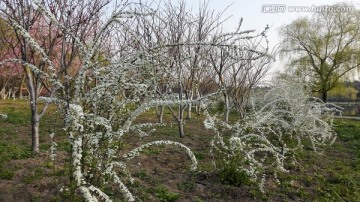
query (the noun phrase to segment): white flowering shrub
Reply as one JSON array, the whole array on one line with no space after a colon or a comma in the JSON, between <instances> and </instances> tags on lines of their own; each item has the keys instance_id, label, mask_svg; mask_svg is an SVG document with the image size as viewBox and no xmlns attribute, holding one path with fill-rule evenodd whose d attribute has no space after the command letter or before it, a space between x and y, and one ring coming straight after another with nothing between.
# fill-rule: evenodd
<instances>
[{"instance_id":1,"label":"white flowering shrub","mask_svg":"<svg viewBox=\"0 0 360 202\"><path fill-rule=\"evenodd\" d=\"M322 145L331 144L336 140L336 135L333 130L332 125L333 116L335 112L340 112L338 107L324 103L318 98L311 97L311 90L302 77L293 77L289 79L283 78L277 79L268 91L261 93L257 96L252 98L252 105L244 118L232 124L226 123L208 114L204 124L207 129L211 129L215 132L215 136L211 144L215 160L215 164L220 173L226 174L222 177L225 182L236 184L236 182L231 182L227 173L238 178L244 182L247 180L246 176L252 180L258 182L262 191L264 191L264 185L267 173L273 173L275 177L277 172L287 172L287 166L291 163L296 163L294 154L299 150L303 149L303 145L310 145L315 152L321 152Z\"/></svg>"},{"instance_id":2,"label":"white flowering shrub","mask_svg":"<svg viewBox=\"0 0 360 202\"><path fill-rule=\"evenodd\" d=\"M162 140L150 142L128 151L124 151L121 146L125 135L137 133L141 136L150 135L142 129L157 126L157 124L148 123L136 124L134 122L138 116L148 109L158 106L166 106L195 103L200 100L182 100L178 99L162 100L155 100L157 85L157 77L150 68L155 65L154 57L161 58L162 53L162 47L132 49L127 46L127 41L119 41L117 47L125 43L124 47L119 47L110 53L102 50L102 43L105 43L109 33L116 32L120 35L125 33L135 40L138 36L135 30L131 30L131 20L142 16L144 21L147 15L152 15L152 11L142 4L129 4L119 11L115 11L94 36L86 41L81 41L56 19L47 9L43 7L40 1L34 0L34 6L41 10L44 15L67 34L69 38L76 41L76 45L79 51L80 66L78 72L72 77L68 75L63 79L59 79L54 65L43 50L23 27L14 23L19 32L33 49L38 52L43 62L47 64L49 70L45 72L34 65L26 63L36 75L40 76L48 81L52 90L51 97L41 97L44 102L58 104L63 111L65 122L64 129L68 135L71 146L70 168L72 193L79 193L85 201L111 201L110 197L104 192L102 188L117 188L123 195L123 199L127 201L134 201L135 197L126 186L127 182L134 182L127 167L127 161L138 156L143 149L159 145L171 145L181 148L189 157L190 170L196 170L197 164L195 156L189 148L182 144L177 142ZM107 60L98 60L94 59L97 53L104 51ZM55 158L56 142L51 145L51 159ZM67 89L63 82L71 83L71 89ZM13 62L22 63L22 61L13 59L3 62ZM140 6L142 13L137 12L133 7ZM50 134L52 141L55 134ZM205 100L206 96L200 99Z\"/></svg>"},{"instance_id":3,"label":"white flowering shrub","mask_svg":"<svg viewBox=\"0 0 360 202\"><path fill-rule=\"evenodd\" d=\"M84 65L80 70L79 75L75 80L75 92L74 99L69 103L64 102L63 106L69 105L68 113L64 112L66 115L66 128L72 147L72 173L77 190L80 192L86 201L111 201L111 198L100 188L117 186L126 201L134 201L135 197L126 186L127 182L134 182L127 167L127 161L137 156L146 147L168 144L180 147L189 155L190 169L195 170L197 166L197 162L194 155L189 148L180 143L160 140L148 143L140 146L128 152L123 151L121 147L124 136L130 134L137 133L141 136L148 135L142 128L155 127L157 124L148 123L134 124L135 119L145 111L158 105L167 106L181 103L174 100L152 100L156 84L152 79L144 80L145 75L139 74L132 75L132 70L142 68L142 73L147 74L149 72L143 62L139 63L115 62L102 67L85 60ZM87 85L96 79L96 85L90 87ZM128 53L125 57L137 57L134 54ZM121 58L120 61L127 61L127 58Z\"/></svg>"}]
</instances>

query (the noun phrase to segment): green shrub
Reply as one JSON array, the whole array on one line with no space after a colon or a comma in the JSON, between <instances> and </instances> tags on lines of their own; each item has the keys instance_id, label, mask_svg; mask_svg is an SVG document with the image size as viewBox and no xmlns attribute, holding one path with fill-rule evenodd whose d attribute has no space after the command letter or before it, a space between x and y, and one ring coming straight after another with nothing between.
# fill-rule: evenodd
<instances>
[{"instance_id":1,"label":"green shrub","mask_svg":"<svg viewBox=\"0 0 360 202\"><path fill-rule=\"evenodd\" d=\"M248 176L246 172L244 170L240 169L239 164L242 164L242 158L236 155L229 157L226 160L222 159L218 159L219 163L216 165L219 165L218 172L220 178L222 183L225 184L238 186L243 185L249 185L251 182L250 176Z\"/></svg>"}]
</instances>

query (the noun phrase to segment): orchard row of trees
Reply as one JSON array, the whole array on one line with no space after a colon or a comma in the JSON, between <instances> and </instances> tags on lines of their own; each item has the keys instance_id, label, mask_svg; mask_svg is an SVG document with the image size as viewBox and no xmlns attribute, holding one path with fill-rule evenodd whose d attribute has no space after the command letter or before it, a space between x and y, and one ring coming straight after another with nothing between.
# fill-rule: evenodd
<instances>
[{"instance_id":1,"label":"orchard row of trees","mask_svg":"<svg viewBox=\"0 0 360 202\"><path fill-rule=\"evenodd\" d=\"M146 8L158 11L138 19L133 18L124 20L122 24L125 28L112 27L102 39L101 47L92 55L92 60L105 64L109 58L119 58L131 49L138 51L144 49L167 50L166 56L153 56L153 61L146 65L153 70L151 74L157 76L159 85L156 90L156 98L161 99L175 95L182 100L193 100L222 88L224 107L224 120L228 122L229 112L234 108L242 119L245 115L245 107L248 102L251 91L270 68L272 58L265 35L267 27L261 32L250 30L240 30L242 20L240 20L237 28L230 33L225 32L223 28L224 13L216 13L208 8L207 3L202 3L196 12L188 11L185 2L181 1L177 4L169 2L159 5L153 4ZM36 74L24 62L37 66L43 71L47 72L48 66L19 32L18 26L22 26L47 54L53 65L55 78L65 84L60 95L68 100L73 94L74 83L69 79L77 74L81 65L80 50L76 45L77 41L86 42L98 34L100 27L104 24L105 14L109 12L109 1L83 1L79 4L65 1L45 1L41 3L62 26L56 25L38 10L32 7L30 1L4 0L1 6L0 26L1 60L17 58L19 62L2 64L0 78L0 98L22 96L24 91L31 102L33 145L33 152L38 151L38 142L39 120L46 111L47 106L38 110L38 96L43 95L49 96L55 91L50 88L48 79ZM314 83L313 92L319 93L325 103L329 94L336 94L336 86L342 78L360 67L359 47L360 29L358 23L360 14L355 8L353 12L315 12L312 18L300 18L280 29L282 40L280 52L289 58L291 73L307 72L310 80ZM185 110L189 111L186 118L191 118L193 103L168 108L172 113L179 126L180 136L184 136L183 122ZM156 107L160 123L161 123L164 106ZM121 9L132 4L127 2L118 4L116 9ZM133 69L133 75L138 74L142 69ZM133 58L131 63L135 63L142 58ZM142 6L138 12L148 12ZM195 108L198 114L200 109L198 104ZM351 6L346 4L338 4L337 6Z\"/></svg>"},{"instance_id":2,"label":"orchard row of trees","mask_svg":"<svg viewBox=\"0 0 360 202\"><path fill-rule=\"evenodd\" d=\"M189 12L184 1L180 1L178 5L168 2L160 6L152 5L148 7L142 5L137 12L146 14L135 17L121 18L121 27L113 25L100 38L99 48L91 55L91 61L96 62L103 66L109 63L126 61L135 66L145 58L151 61L147 64L143 64L143 68L137 67L132 68L130 76L144 80L153 77L154 89L145 89L149 92L155 90L154 98L162 99L174 96L181 100L191 100L198 99L221 88L225 105L225 120L228 120L228 115L233 106L237 109L240 116L244 116L244 110L251 91L268 70L272 60L268 49L265 35L267 28L257 34L252 30L244 31L240 30L242 19L234 31L230 33L224 32L222 23L223 18L222 13L218 14L208 8L206 3L202 3L197 12ZM17 93L22 94L23 85L26 81L27 94L31 104L33 144L33 151L38 152L38 142L39 120L46 111L46 105L43 110L38 109L38 96L43 95L52 96L57 93L65 100L70 101L74 95L75 82L71 79L79 73L79 69L83 64L80 59L82 50L78 47L77 43L85 43L85 45L101 32L100 27L105 25L105 14L109 1L100 0L96 1L83 1L79 4L74 2L60 1L42 1L42 5L53 19L45 16L40 9L34 7L32 2L23 0L19 1L5 0L1 6L1 28L2 60L16 58L15 63L2 63L1 68L1 93L2 97ZM176 108L168 107L176 119L179 126L180 136L184 136L183 123L184 111L188 110L187 117L191 118L192 103L180 104ZM29 37L40 46L48 57L49 61L45 61L42 57L29 43ZM123 2L116 7L115 12L129 6L132 7L137 4ZM63 86L60 91L50 83L50 79L61 82ZM52 78L47 78L35 70L33 66L46 73L52 72ZM163 105L158 108L160 122L162 121ZM88 82L89 87L96 85L97 80ZM140 52L135 57L127 58L135 52ZM146 54L150 49L154 52L151 56ZM29 36L23 36L22 31L27 31ZM55 24L55 20L62 25ZM138 103L144 102L143 98ZM198 113L201 108L197 107Z\"/></svg>"}]
</instances>

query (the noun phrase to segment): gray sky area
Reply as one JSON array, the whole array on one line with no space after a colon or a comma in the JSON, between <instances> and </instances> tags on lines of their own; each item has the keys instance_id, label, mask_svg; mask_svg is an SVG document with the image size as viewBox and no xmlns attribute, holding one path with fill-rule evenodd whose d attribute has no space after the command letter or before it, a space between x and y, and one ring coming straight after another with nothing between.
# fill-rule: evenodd
<instances>
[{"instance_id":1,"label":"gray sky area","mask_svg":"<svg viewBox=\"0 0 360 202\"><path fill-rule=\"evenodd\" d=\"M232 16L226 23L224 29L231 31L237 26L240 18L243 17L243 30L254 29L258 32L263 31L267 24L271 27L268 33L268 37L271 48L272 47L279 43L280 39L278 35L278 28L283 25L288 24L299 17L304 16L311 16L311 9L324 5L330 5L341 2L345 2L353 4L355 7L360 8L360 0L345 1L333 0L257 0L209 0L209 6L210 8L220 12L227 8L224 17ZM202 0L186 0L188 5L196 9ZM281 62L277 61L270 72L269 79L275 71L283 66ZM310 11L305 12L306 8ZM297 9L299 11L293 11Z\"/></svg>"},{"instance_id":2,"label":"gray sky area","mask_svg":"<svg viewBox=\"0 0 360 202\"><path fill-rule=\"evenodd\" d=\"M263 30L267 24L272 28L268 32L271 45L278 43L277 29L281 26L289 23L299 17L304 16L310 16L312 12L299 11L305 7L309 7L310 11L314 7L327 4L330 5L340 2L346 2L351 3L357 7L360 7L360 0L355 1L321 0L276 0L278 1L270 0L221 0L209 0L209 7L218 11L221 11L227 8L224 16L231 16L226 25L231 29L237 26L237 22L241 17L244 19L243 26L244 29L257 29L259 32ZM191 5L197 6L200 0L187 0L190 6ZM293 11L298 8L297 12Z\"/></svg>"}]
</instances>

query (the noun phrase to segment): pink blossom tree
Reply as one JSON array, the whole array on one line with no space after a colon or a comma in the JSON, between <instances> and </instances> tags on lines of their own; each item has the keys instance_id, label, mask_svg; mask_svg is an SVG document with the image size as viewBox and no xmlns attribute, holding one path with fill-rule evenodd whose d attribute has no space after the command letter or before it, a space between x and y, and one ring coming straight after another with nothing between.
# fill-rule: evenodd
<instances>
[{"instance_id":1,"label":"pink blossom tree","mask_svg":"<svg viewBox=\"0 0 360 202\"><path fill-rule=\"evenodd\" d=\"M1 58L0 68L7 68L2 74L12 74L19 75L24 74L30 103L31 115L32 153L39 153L39 123L40 119L45 113L48 106L47 104L41 109L39 109L38 102L39 95L45 93L49 95L53 94L55 90L50 87L49 82L52 79L63 81L65 88L60 94L68 99L71 93L71 84L66 77L70 75L75 75L80 64L79 55L79 49L74 45L75 41L69 34L75 35L80 40L85 42L88 37L96 32L94 28L100 24L101 9L109 2L105 0L83 1L79 4L77 2L57 1L53 0L47 1L41 1L41 3L57 20L63 24L62 28L53 24L53 22L46 18L41 14L41 10L33 6L31 1L27 0L3 0L0 4L0 16L10 29L14 36L10 41L8 36L3 40L8 47L9 52L6 57ZM37 52L34 43L43 48L43 53ZM53 71L51 79L38 71L47 73ZM43 55L47 55L47 60L43 60ZM33 68L38 66L37 70Z\"/></svg>"}]
</instances>

